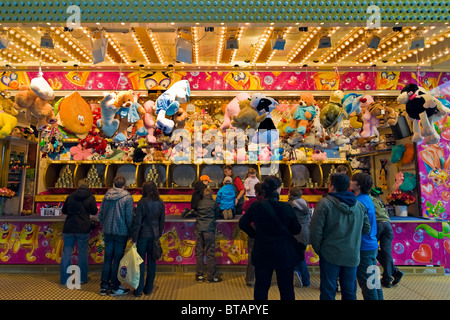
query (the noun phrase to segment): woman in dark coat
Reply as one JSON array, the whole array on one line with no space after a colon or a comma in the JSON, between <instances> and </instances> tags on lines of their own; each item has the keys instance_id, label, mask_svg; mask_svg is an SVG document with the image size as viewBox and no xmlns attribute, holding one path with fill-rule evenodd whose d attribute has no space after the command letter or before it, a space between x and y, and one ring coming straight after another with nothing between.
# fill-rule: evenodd
<instances>
[{"instance_id":1,"label":"woman in dark coat","mask_svg":"<svg viewBox=\"0 0 450 320\"><path fill-rule=\"evenodd\" d=\"M75 243L77 243L79 256L78 259L78 265L80 269L81 278L80 280L81 284L88 282L88 250L91 224L90 215L97 215L98 210L95 198L89 187L89 182L85 179L78 180L78 188L66 198L61 212L67 216L64 223L63 232L63 237L64 243L60 266L60 284L65 285L71 272L67 273L67 269L71 264L71 259Z\"/></svg>"},{"instance_id":2,"label":"woman in dark coat","mask_svg":"<svg viewBox=\"0 0 450 320\"><path fill-rule=\"evenodd\" d=\"M139 297L143 294L149 295L152 291L156 270L156 262L153 258L153 243L155 238L160 238L164 230L165 216L165 207L164 203L160 198L156 184L152 181L146 181L143 185L143 196L139 201L136 208L136 214L133 227L132 242L137 244L137 251L144 261L147 261L147 277L145 278L145 262L140 265L140 280L139 285L133 292L134 296ZM145 286L144 283L144 277L145 279Z\"/></svg>"},{"instance_id":3,"label":"woman in dark coat","mask_svg":"<svg viewBox=\"0 0 450 320\"><path fill-rule=\"evenodd\" d=\"M273 272L275 269L281 300L295 300L293 283L294 267L300 263L300 259L293 244L292 236L297 234L301 231L301 227L296 217L290 204L279 201L279 195L281 191L281 180L273 176L267 176L262 185L265 198L252 204L248 211L240 218L239 226L249 237L254 238L254 245L251 256L251 261L255 268L255 277L254 300L267 300ZM279 218L277 219L269 214L270 207L272 212ZM281 223L286 227L284 228L279 224Z\"/></svg>"}]
</instances>

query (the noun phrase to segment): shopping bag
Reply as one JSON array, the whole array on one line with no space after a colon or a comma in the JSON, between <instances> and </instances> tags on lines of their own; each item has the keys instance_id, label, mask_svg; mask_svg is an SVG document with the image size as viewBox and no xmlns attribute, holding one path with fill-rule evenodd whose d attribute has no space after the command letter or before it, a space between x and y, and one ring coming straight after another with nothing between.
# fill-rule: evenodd
<instances>
[{"instance_id":1,"label":"shopping bag","mask_svg":"<svg viewBox=\"0 0 450 320\"><path fill-rule=\"evenodd\" d=\"M120 281L130 285L135 289L138 287L140 278L140 264L144 262L144 261L140 256L137 251L135 243L132 246L123 257L120 262L117 278L118 277L119 282Z\"/></svg>"}]
</instances>

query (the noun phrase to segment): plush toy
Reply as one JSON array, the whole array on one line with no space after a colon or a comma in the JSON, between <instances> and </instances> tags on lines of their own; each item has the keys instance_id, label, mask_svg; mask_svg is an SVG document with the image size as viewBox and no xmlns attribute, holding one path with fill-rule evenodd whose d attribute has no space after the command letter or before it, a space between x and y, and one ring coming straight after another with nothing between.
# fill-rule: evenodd
<instances>
[{"instance_id":1,"label":"plush toy","mask_svg":"<svg viewBox=\"0 0 450 320\"><path fill-rule=\"evenodd\" d=\"M27 120L31 121L31 116L37 119L36 127L38 131L42 131L48 124L54 124L57 120L54 114L52 106L46 101L40 98L31 90L29 86L25 85L21 85L15 97L15 101L13 107L18 111L25 110Z\"/></svg>"},{"instance_id":2,"label":"plush toy","mask_svg":"<svg viewBox=\"0 0 450 320\"><path fill-rule=\"evenodd\" d=\"M362 94L350 93L346 95L345 95L342 101L342 104L349 118L349 123L352 128L356 129L360 129L363 125L362 116L361 114L362 112L360 104L360 98L362 98Z\"/></svg>"},{"instance_id":3,"label":"plush toy","mask_svg":"<svg viewBox=\"0 0 450 320\"><path fill-rule=\"evenodd\" d=\"M261 122L266 118L266 114L259 115L257 111L251 107L249 100L244 100L239 102L240 111L237 115L232 117L232 123L231 121L232 126L245 130L248 128L254 129L256 130Z\"/></svg>"},{"instance_id":4,"label":"plush toy","mask_svg":"<svg viewBox=\"0 0 450 320\"><path fill-rule=\"evenodd\" d=\"M181 107L180 107L177 113L173 116L173 120L175 124L174 128L177 129L183 129L187 120L188 116L188 114L185 108Z\"/></svg>"},{"instance_id":5,"label":"plush toy","mask_svg":"<svg viewBox=\"0 0 450 320\"><path fill-rule=\"evenodd\" d=\"M17 118L7 113L2 110L0 110L0 138L3 138L11 134L12 130L16 127L17 123Z\"/></svg>"},{"instance_id":6,"label":"plush toy","mask_svg":"<svg viewBox=\"0 0 450 320\"><path fill-rule=\"evenodd\" d=\"M311 156L311 160L316 161L323 161L327 159L327 155L326 152L323 152L319 150L315 150Z\"/></svg>"},{"instance_id":7,"label":"plush toy","mask_svg":"<svg viewBox=\"0 0 450 320\"><path fill-rule=\"evenodd\" d=\"M368 95L364 95L360 100L361 104L361 108L365 110L362 118L364 122L363 127L363 129L361 133L361 137L366 138L373 136L379 137L379 133L377 127L379 123L379 119L378 119L374 116L371 113L371 109L368 108L373 105L374 101L372 96Z\"/></svg>"},{"instance_id":8,"label":"plush toy","mask_svg":"<svg viewBox=\"0 0 450 320\"><path fill-rule=\"evenodd\" d=\"M13 116L17 116L18 115L18 111L13 107L14 103L14 102L11 98L12 96L10 92L1 91L0 94L0 112L3 111Z\"/></svg>"},{"instance_id":9,"label":"plush toy","mask_svg":"<svg viewBox=\"0 0 450 320\"><path fill-rule=\"evenodd\" d=\"M106 150L108 144L106 139L102 138L95 129L91 129L88 135L84 139L80 140L79 144L82 148L87 149L92 149L93 152L98 154L101 155L105 154Z\"/></svg>"},{"instance_id":10,"label":"plush toy","mask_svg":"<svg viewBox=\"0 0 450 320\"><path fill-rule=\"evenodd\" d=\"M434 144L439 142L440 138L439 134L436 131L433 124L443 118L446 114L450 113L449 109L443 105L441 101L433 96L423 88L420 87L415 84L407 84L401 91L400 95L396 98L398 103L406 105L406 111L409 117L413 122L413 134L412 141L418 143L423 142L425 144Z\"/></svg>"},{"instance_id":11,"label":"plush toy","mask_svg":"<svg viewBox=\"0 0 450 320\"><path fill-rule=\"evenodd\" d=\"M240 111L239 102L242 101L250 99L250 95L244 92L239 94L226 106L225 110L223 123L220 126L220 130L224 131L227 129L233 129L232 124L231 126L231 121L233 117L238 115Z\"/></svg>"},{"instance_id":12,"label":"plush toy","mask_svg":"<svg viewBox=\"0 0 450 320\"><path fill-rule=\"evenodd\" d=\"M299 105L293 110L291 123L287 126L285 130L287 133L291 133L295 131L299 132L301 134L305 134L307 130L309 123L313 120L316 115L316 106L317 104L312 94L308 93L303 93L300 98Z\"/></svg>"},{"instance_id":13,"label":"plush toy","mask_svg":"<svg viewBox=\"0 0 450 320\"><path fill-rule=\"evenodd\" d=\"M57 113L58 125L62 126L67 132L74 134L80 139L85 138L91 129L93 125L93 114L92 110L90 106L81 96L77 91L76 91L71 94L63 99L58 103L58 109L59 109Z\"/></svg>"},{"instance_id":14,"label":"plush toy","mask_svg":"<svg viewBox=\"0 0 450 320\"><path fill-rule=\"evenodd\" d=\"M398 188L398 190L405 192L407 192L411 191L415 188L417 184L416 179L416 175L412 173L408 172L404 172L403 175L403 182Z\"/></svg>"},{"instance_id":15,"label":"plush toy","mask_svg":"<svg viewBox=\"0 0 450 320\"><path fill-rule=\"evenodd\" d=\"M271 156L272 154L270 150L269 146L265 145L267 146L262 147L259 151L259 155L258 157L259 161L269 161L271 160Z\"/></svg>"},{"instance_id":16,"label":"plush toy","mask_svg":"<svg viewBox=\"0 0 450 320\"><path fill-rule=\"evenodd\" d=\"M157 140L155 136L155 127L154 114L156 109L155 102L151 100L149 100L144 103L143 108L144 108L146 112L143 119L144 121L144 125L148 132L147 139L148 143L156 143Z\"/></svg>"},{"instance_id":17,"label":"plush toy","mask_svg":"<svg viewBox=\"0 0 450 320\"><path fill-rule=\"evenodd\" d=\"M102 99L101 104L101 121L97 122L97 126L102 130L106 137L111 137L115 134L118 129L119 125L119 120L115 118L118 108L113 104L116 99L117 93L111 92Z\"/></svg>"},{"instance_id":18,"label":"plush toy","mask_svg":"<svg viewBox=\"0 0 450 320\"><path fill-rule=\"evenodd\" d=\"M402 172L398 172L395 176L395 182L393 186L393 191L398 191L400 186L404 181L404 173Z\"/></svg>"},{"instance_id":19,"label":"plush toy","mask_svg":"<svg viewBox=\"0 0 450 320\"><path fill-rule=\"evenodd\" d=\"M48 101L52 100L55 98L53 89L43 77L43 73L39 71L38 77L32 79L30 83L30 88L36 95L38 97L43 100Z\"/></svg>"},{"instance_id":20,"label":"plush toy","mask_svg":"<svg viewBox=\"0 0 450 320\"><path fill-rule=\"evenodd\" d=\"M86 148L88 149L83 148L79 143L79 145L71 147L70 149L70 153L72 156L73 160L88 160L93 154L93 152L91 148Z\"/></svg>"},{"instance_id":21,"label":"plush toy","mask_svg":"<svg viewBox=\"0 0 450 320\"><path fill-rule=\"evenodd\" d=\"M330 97L330 101L321 109L320 116L320 122L323 128L330 133L334 133L338 130L340 121L347 116L343 106L342 106L341 102L344 97L344 92L340 90L337 90L332 93Z\"/></svg>"},{"instance_id":22,"label":"plush toy","mask_svg":"<svg viewBox=\"0 0 450 320\"><path fill-rule=\"evenodd\" d=\"M265 119L260 123L258 127L257 132L253 137L252 141L255 143L265 143L269 144L270 148L275 148L274 144L279 138L279 131L276 127L272 119L271 113L279 106L279 102L271 97L266 97L264 94L258 93L252 95L252 97L250 101L250 105L257 111L260 116L265 115Z\"/></svg>"},{"instance_id":23,"label":"plush toy","mask_svg":"<svg viewBox=\"0 0 450 320\"><path fill-rule=\"evenodd\" d=\"M166 116L171 116L175 115L178 111L181 103L187 103L189 99L190 95L190 86L188 80L180 80L172 85L170 88L157 98L156 103L156 116L157 114L156 127L159 129L165 134L170 134L174 127L174 121L166 118Z\"/></svg>"},{"instance_id":24,"label":"plush toy","mask_svg":"<svg viewBox=\"0 0 450 320\"><path fill-rule=\"evenodd\" d=\"M412 144L406 144L405 146L405 150L401 159L403 165L404 164L409 164L414 160L415 154L414 145Z\"/></svg>"},{"instance_id":25,"label":"plush toy","mask_svg":"<svg viewBox=\"0 0 450 320\"><path fill-rule=\"evenodd\" d=\"M126 140L128 136L127 129L132 125L136 128L136 135L141 136L148 136L148 131L144 126L144 122L143 118L146 113L146 111L143 106L138 103L138 95L136 95L130 90L128 91L124 91L119 93L116 98L113 104L118 110L115 117L119 120L119 127L116 135L114 138L115 141L122 142Z\"/></svg>"}]
</instances>

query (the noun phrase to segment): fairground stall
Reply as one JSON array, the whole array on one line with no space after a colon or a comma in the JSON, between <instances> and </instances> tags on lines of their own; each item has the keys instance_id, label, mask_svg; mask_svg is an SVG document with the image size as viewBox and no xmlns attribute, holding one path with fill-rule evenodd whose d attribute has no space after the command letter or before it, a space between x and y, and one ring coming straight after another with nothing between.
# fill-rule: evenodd
<instances>
[{"instance_id":1,"label":"fairground stall","mask_svg":"<svg viewBox=\"0 0 450 320\"><path fill-rule=\"evenodd\" d=\"M342 164L350 175L359 170L371 173L390 214L394 231L393 252L396 266L436 266L450 273L450 227L447 221L450 204L450 103L449 26L448 3L354 3L343 1L197 1L103 1L75 4L62 2L16 3L0 2L0 107L0 144L1 148L0 203L1 220L0 258L2 264L59 264L62 252L63 202L81 179L87 178L99 204L117 174L124 175L135 202L140 199L142 184L147 180L155 181L166 206L166 226L162 238L163 256L158 265L195 265L193 250L195 244L194 219L182 217L183 209L189 208L193 186L203 174L212 179L211 186L216 193L224 177L223 165L232 164L234 174L244 179L249 168L255 168L261 181L268 175L278 175L283 181L281 201L286 201L290 186L300 186L313 214L315 204L328 189L328 178ZM218 220L216 258L220 265L246 265L248 259L246 235L239 229L237 216L230 220ZM90 264L103 264L102 228L98 223L91 232ZM307 264L318 265L318 257L308 245Z\"/></svg>"}]
</instances>

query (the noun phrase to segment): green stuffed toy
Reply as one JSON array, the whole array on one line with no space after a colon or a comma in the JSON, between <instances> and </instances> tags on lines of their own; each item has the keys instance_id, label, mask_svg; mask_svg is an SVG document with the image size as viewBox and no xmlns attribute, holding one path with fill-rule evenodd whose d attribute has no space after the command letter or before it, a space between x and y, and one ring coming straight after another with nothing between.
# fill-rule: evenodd
<instances>
[{"instance_id":1,"label":"green stuffed toy","mask_svg":"<svg viewBox=\"0 0 450 320\"><path fill-rule=\"evenodd\" d=\"M404 145L400 144L398 145L394 145L391 150L392 150L391 161L392 163L396 163L400 161L401 160L406 149L406 148Z\"/></svg>"},{"instance_id":2,"label":"green stuffed toy","mask_svg":"<svg viewBox=\"0 0 450 320\"><path fill-rule=\"evenodd\" d=\"M403 177L404 175L404 180L402 184L399 186L399 190L404 192L408 192L413 190L416 186L416 175L408 172L404 172Z\"/></svg>"}]
</instances>

